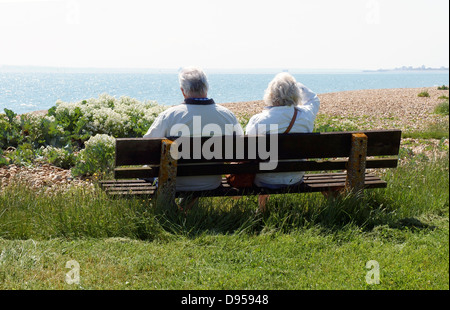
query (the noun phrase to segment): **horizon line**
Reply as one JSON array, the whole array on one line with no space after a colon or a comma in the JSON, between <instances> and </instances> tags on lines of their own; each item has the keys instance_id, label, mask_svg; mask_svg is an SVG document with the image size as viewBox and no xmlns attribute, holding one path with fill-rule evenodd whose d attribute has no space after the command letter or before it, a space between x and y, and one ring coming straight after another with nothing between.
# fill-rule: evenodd
<instances>
[{"instance_id":1,"label":"horizon line","mask_svg":"<svg viewBox=\"0 0 450 310\"><path fill-rule=\"evenodd\" d=\"M23 71L34 72L55 72L70 71L82 73L83 71L98 72L108 72L112 73L117 72L127 72L170 73L177 73L181 67L176 68L160 67L84 67L62 66L32 65L14 65L0 64L0 72L5 71L13 71L18 72ZM249 72L267 73L282 72L297 72L301 73L314 72L366 72L389 71L402 71L398 67L385 69L385 68L372 69L354 68L319 68L277 67L246 68L244 67L226 68L216 67L203 67L204 71L225 72ZM434 68L426 67L430 69L422 71L449 71L448 67L442 66L438 68ZM418 70L404 70L407 71L420 71ZM407 66L401 66L405 68Z\"/></svg>"}]
</instances>

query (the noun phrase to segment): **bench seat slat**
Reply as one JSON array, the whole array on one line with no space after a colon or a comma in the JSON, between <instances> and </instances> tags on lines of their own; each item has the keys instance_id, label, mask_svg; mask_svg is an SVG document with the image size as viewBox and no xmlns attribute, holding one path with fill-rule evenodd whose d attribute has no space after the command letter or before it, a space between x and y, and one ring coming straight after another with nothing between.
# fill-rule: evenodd
<instances>
[{"instance_id":1,"label":"bench seat slat","mask_svg":"<svg viewBox=\"0 0 450 310\"><path fill-rule=\"evenodd\" d=\"M113 196L115 195L124 196L122 195L137 196L144 195L148 196L152 196L155 194L155 190L153 190L149 191L112 191L108 192L108 194Z\"/></svg>"},{"instance_id":2,"label":"bench seat slat","mask_svg":"<svg viewBox=\"0 0 450 310\"><path fill-rule=\"evenodd\" d=\"M336 173L328 176L324 175L307 174L304 178L304 182L299 186L285 188L276 190L264 189L256 187L243 189L232 188L227 182L225 178L222 179L222 185L216 189L207 191L187 192L177 192L177 197L189 195L200 197L225 196L238 196L260 194L304 193L311 192L318 192L341 188L345 187L345 174L340 173ZM100 182L101 185L109 195L154 195L156 192L156 187L143 180L127 180L112 180ZM385 188L388 184L375 175L366 173L365 188Z\"/></svg>"},{"instance_id":3,"label":"bench seat slat","mask_svg":"<svg viewBox=\"0 0 450 310\"><path fill-rule=\"evenodd\" d=\"M123 185L118 185L116 186L104 187L105 191L127 191L129 190L134 191L153 190L157 187L151 185L145 186L141 186Z\"/></svg>"},{"instance_id":4,"label":"bench seat slat","mask_svg":"<svg viewBox=\"0 0 450 310\"><path fill-rule=\"evenodd\" d=\"M143 183L148 183L141 179L115 179L113 180L104 180L100 182L105 185L108 184L126 183L134 183L138 184Z\"/></svg>"},{"instance_id":5,"label":"bench seat slat","mask_svg":"<svg viewBox=\"0 0 450 310\"><path fill-rule=\"evenodd\" d=\"M328 179L324 178L316 179L313 178L306 180L307 185L308 184L321 184L325 181L329 181L327 182L332 183L344 182L345 184L346 178L344 177L342 178L332 178ZM377 180L380 178L373 176L366 176L366 182L368 181L372 181Z\"/></svg>"},{"instance_id":6,"label":"bench seat slat","mask_svg":"<svg viewBox=\"0 0 450 310\"><path fill-rule=\"evenodd\" d=\"M142 182L122 182L119 179L117 183L113 183L109 182L107 183L102 183L102 187L107 188L105 189L112 187L124 186L141 187L145 187L150 185L152 184L144 181ZM125 181L133 181L131 180L122 180Z\"/></svg>"}]
</instances>

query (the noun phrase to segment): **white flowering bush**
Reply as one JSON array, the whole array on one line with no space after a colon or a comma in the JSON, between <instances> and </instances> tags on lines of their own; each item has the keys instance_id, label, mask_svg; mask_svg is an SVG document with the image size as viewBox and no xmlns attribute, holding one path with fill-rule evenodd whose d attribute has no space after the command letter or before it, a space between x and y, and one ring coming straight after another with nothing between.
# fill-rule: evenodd
<instances>
[{"instance_id":1,"label":"white flowering bush","mask_svg":"<svg viewBox=\"0 0 450 310\"><path fill-rule=\"evenodd\" d=\"M157 115L166 108L153 101L147 101L143 102L133 98L127 97L116 98L106 94L99 95L99 97L81 101L77 103L70 103L57 101L56 106L48 113L56 118L54 119L65 128L67 134L76 139L84 141L91 136L98 134L106 134L115 137L140 137L144 135L153 122Z\"/></svg>"},{"instance_id":2,"label":"white flowering bush","mask_svg":"<svg viewBox=\"0 0 450 310\"><path fill-rule=\"evenodd\" d=\"M113 171L114 167L115 149L115 138L105 134L98 134L91 137L85 144L85 148L79 152L75 166L72 170L72 174L75 176L100 174L98 175L106 175Z\"/></svg>"},{"instance_id":3,"label":"white flowering bush","mask_svg":"<svg viewBox=\"0 0 450 310\"><path fill-rule=\"evenodd\" d=\"M112 170L115 150L115 138L130 137L142 137L147 131L157 116L168 107L159 105L154 101L141 101L128 97L116 98L107 94L102 94L97 98L93 98L77 102L64 102L60 100L48 111L47 115L41 115L30 113L18 116L12 110L4 109L6 113L0 113L0 165L5 165L10 163L25 164L42 161L64 168L72 168L73 175L106 174ZM15 151L6 152L7 148Z\"/></svg>"}]
</instances>

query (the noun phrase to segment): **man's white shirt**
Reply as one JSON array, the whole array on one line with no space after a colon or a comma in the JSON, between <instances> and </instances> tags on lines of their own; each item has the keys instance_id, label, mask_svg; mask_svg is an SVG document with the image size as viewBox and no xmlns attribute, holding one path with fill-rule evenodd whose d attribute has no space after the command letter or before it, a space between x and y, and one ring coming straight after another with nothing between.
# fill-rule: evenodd
<instances>
[{"instance_id":1,"label":"man's white shirt","mask_svg":"<svg viewBox=\"0 0 450 310\"><path fill-rule=\"evenodd\" d=\"M244 135L242 127L233 113L225 107L215 104L212 99L203 100L199 99L187 99L186 103L171 107L163 112L157 117L143 138L156 138L182 136L191 136L195 137L215 135L214 129L210 132L208 128L215 128L223 135ZM177 177L176 185L177 191L211 190L220 187L222 175L213 175L207 176ZM213 126L206 126L213 123ZM199 120L201 123L199 127Z\"/></svg>"}]
</instances>

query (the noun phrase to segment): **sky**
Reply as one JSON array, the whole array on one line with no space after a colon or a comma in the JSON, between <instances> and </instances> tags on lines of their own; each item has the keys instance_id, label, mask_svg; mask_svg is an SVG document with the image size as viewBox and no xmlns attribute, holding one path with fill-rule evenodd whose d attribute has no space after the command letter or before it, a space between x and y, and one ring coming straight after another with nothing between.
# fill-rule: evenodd
<instances>
[{"instance_id":1,"label":"sky","mask_svg":"<svg viewBox=\"0 0 450 310\"><path fill-rule=\"evenodd\" d=\"M366 69L371 70L404 66L449 67L449 0L229 0L48 0L0 0L0 65L69 67L86 68L178 68L183 66L194 65L205 68L233 68L256 69L263 68L336 69Z\"/></svg>"}]
</instances>

